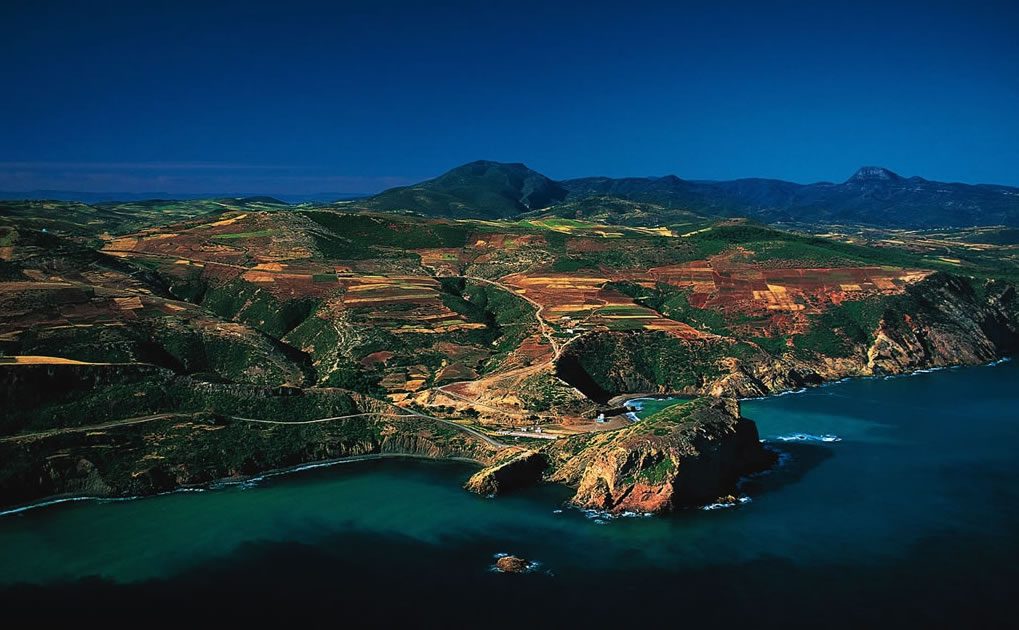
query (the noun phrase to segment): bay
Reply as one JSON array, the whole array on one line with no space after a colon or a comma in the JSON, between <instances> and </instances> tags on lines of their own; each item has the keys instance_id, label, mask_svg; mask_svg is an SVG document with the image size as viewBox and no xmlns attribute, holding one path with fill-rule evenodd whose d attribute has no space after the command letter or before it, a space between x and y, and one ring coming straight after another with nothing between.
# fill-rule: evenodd
<instances>
[{"instance_id":1,"label":"bay","mask_svg":"<svg viewBox=\"0 0 1019 630\"><path fill-rule=\"evenodd\" d=\"M108 621L245 620L259 624L331 621L379 625L440 623L452 627L632 623L753 623L764 626L969 625L997 621L1011 603L1019 574L1019 457L1019 366L1006 364L945 370L905 377L853 380L789 395L743 402L743 413L757 422L762 438L782 455L782 464L772 472L746 480L741 490L750 501L730 509L681 511L666 517L607 518L564 507L570 490L550 485L491 500L461 490L473 468L465 464L392 459L339 464L202 492L184 492L128 501L80 501L0 516L0 602L7 617L82 619L95 614ZM530 575L499 574L491 569L499 553L513 553L540 563Z\"/></svg>"}]
</instances>

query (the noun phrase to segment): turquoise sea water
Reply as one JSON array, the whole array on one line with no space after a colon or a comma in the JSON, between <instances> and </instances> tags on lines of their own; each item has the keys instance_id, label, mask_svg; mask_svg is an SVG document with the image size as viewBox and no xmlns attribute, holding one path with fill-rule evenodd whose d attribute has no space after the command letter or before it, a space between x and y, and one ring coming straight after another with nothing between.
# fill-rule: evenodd
<instances>
[{"instance_id":1,"label":"turquoise sea water","mask_svg":"<svg viewBox=\"0 0 1019 630\"><path fill-rule=\"evenodd\" d=\"M0 616L33 618L101 616L108 624L149 614L156 621L220 618L233 621L356 621L379 625L440 622L449 626L635 623L754 623L761 626L957 625L996 621L1011 603L1019 581L1019 365L1010 363L893 378L850 381L792 395L743 403L744 415L756 419L763 439L783 454L781 467L743 483L750 502L730 509L684 511L668 517L606 519L561 506L570 492L551 485L496 499L479 498L459 488L473 468L462 464L401 460L356 462L268 478L253 484L128 501L68 503L0 516ZM496 553L513 553L542 563L532 575L504 575L490 571Z\"/></svg>"},{"instance_id":2,"label":"turquoise sea water","mask_svg":"<svg viewBox=\"0 0 1019 630\"><path fill-rule=\"evenodd\" d=\"M631 413L638 419L644 419L662 410L683 402L689 399L678 397L643 397L631 399L626 401L626 405L637 410Z\"/></svg>"}]
</instances>

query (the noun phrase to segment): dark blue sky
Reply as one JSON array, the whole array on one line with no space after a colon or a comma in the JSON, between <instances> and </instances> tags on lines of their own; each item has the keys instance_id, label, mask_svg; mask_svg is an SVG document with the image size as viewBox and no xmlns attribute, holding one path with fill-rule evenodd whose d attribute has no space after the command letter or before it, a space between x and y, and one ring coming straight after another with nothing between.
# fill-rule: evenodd
<instances>
[{"instance_id":1,"label":"dark blue sky","mask_svg":"<svg viewBox=\"0 0 1019 630\"><path fill-rule=\"evenodd\" d=\"M236 192L295 193L370 191L431 176L475 158L522 162L555 178L600 174L612 176L674 174L688 178L774 177L803 182L846 179L860 164L876 164L932 179L1019 184L1019 2L638 2L601 3L401 2L145 2L8 0L0 5L0 87L0 190L61 189L98 191Z\"/></svg>"}]
</instances>

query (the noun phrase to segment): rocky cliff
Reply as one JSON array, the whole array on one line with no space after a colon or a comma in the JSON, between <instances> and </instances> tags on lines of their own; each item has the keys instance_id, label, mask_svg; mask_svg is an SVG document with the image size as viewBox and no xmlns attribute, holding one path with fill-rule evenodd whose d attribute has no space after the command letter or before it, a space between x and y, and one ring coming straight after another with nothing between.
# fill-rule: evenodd
<instances>
[{"instance_id":1,"label":"rocky cliff","mask_svg":"<svg viewBox=\"0 0 1019 630\"><path fill-rule=\"evenodd\" d=\"M990 281L976 286L958 277L941 274L907 290L917 307L910 312L890 312L885 314L867 351L866 369L876 372L898 373L926 367L987 362L1016 351L1019 346L1019 303L1014 285L998 281Z\"/></svg>"},{"instance_id":2,"label":"rocky cliff","mask_svg":"<svg viewBox=\"0 0 1019 630\"><path fill-rule=\"evenodd\" d=\"M726 374L708 382L701 390L715 396L755 397L849 377L907 373L926 368L986 363L1019 351L1019 299L1014 285L996 280L976 281L939 272L906 289L905 293L889 301L876 326L865 342L853 344L843 356L805 356L790 352L777 357L762 353L743 359L730 358L719 362Z\"/></svg>"},{"instance_id":3,"label":"rocky cliff","mask_svg":"<svg viewBox=\"0 0 1019 630\"><path fill-rule=\"evenodd\" d=\"M531 486L541 481L543 473L548 465L548 459L545 454L531 450L507 449L511 451L501 456L495 463L483 469L471 477L464 486L467 490L486 496L494 496L515 490L519 488Z\"/></svg>"},{"instance_id":4,"label":"rocky cliff","mask_svg":"<svg viewBox=\"0 0 1019 630\"><path fill-rule=\"evenodd\" d=\"M733 493L741 476L767 468L775 462L775 455L760 444L754 423L740 416L739 405L734 399L703 399L667 409L627 428L615 432L577 437L548 447L553 469L548 479L578 488L572 502L577 506L617 513L629 511L644 512L663 512L682 506L703 504Z\"/></svg>"},{"instance_id":5,"label":"rocky cliff","mask_svg":"<svg viewBox=\"0 0 1019 630\"><path fill-rule=\"evenodd\" d=\"M906 288L904 293L882 302L875 328L854 339L837 330L826 331L827 337L839 339L832 352L806 351L793 347L778 355L717 341L647 347L657 340L644 333L600 333L575 346L561 377L576 377L580 371L605 365L605 372L580 374L579 386L597 383L603 396L624 391L672 391L710 396L670 408L624 429L609 433L580 436L546 447L551 464L546 478L578 488L573 500L574 505L616 513L628 511L663 512L680 506L704 503L734 493L740 476L773 465L775 455L761 446L754 423L741 417L735 397L759 396L853 376L905 373L924 368L988 362L1019 350L1019 301L1014 285L999 281L978 281L940 273ZM584 364L576 353L601 353Z\"/></svg>"},{"instance_id":6,"label":"rocky cliff","mask_svg":"<svg viewBox=\"0 0 1019 630\"><path fill-rule=\"evenodd\" d=\"M54 496L69 495L109 497L153 494L187 486L200 486L222 479L241 479L270 470L357 456L402 455L437 459L462 459L486 465L494 461L499 451L476 436L449 425L421 417L394 419L376 414L311 424L254 422L202 413L157 417L138 423L79 431L57 431L33 436L0 438L0 507L27 503Z\"/></svg>"},{"instance_id":7,"label":"rocky cliff","mask_svg":"<svg viewBox=\"0 0 1019 630\"><path fill-rule=\"evenodd\" d=\"M1019 350L1019 301L1014 284L996 280L977 280L937 272L905 288L901 294L876 297L854 303L863 314L854 318L845 311L837 322L850 331L825 327L823 318L812 321L810 329L790 336L787 345L780 336L769 350L738 335L700 340L677 339L660 332L593 332L571 345L557 364L557 375L602 403L616 395L631 392L649 392L738 397L756 397L849 377L905 373L925 368L985 363Z\"/></svg>"}]
</instances>

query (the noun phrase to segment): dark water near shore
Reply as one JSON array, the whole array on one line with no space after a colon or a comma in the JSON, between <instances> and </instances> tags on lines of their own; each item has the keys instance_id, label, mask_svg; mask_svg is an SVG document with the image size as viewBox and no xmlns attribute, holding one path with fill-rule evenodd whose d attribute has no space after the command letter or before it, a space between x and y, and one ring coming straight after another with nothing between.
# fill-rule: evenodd
<instances>
[{"instance_id":1,"label":"dark water near shore","mask_svg":"<svg viewBox=\"0 0 1019 630\"><path fill-rule=\"evenodd\" d=\"M785 463L773 473L747 482L743 490L753 501L732 509L685 511L667 518L624 518L605 523L575 510L557 511L570 492L549 486L494 500L478 498L459 489L472 469L459 464L396 460L351 463L266 479L254 485L128 501L69 503L0 517L0 619L101 618L105 626L220 621L261 625L305 622L336 627L349 623L467 626L640 624L644 623L848 627L879 625L969 626L1007 619L1019 585L1019 365L1012 363L895 378L852 381L793 395L744 403L744 414L758 421L762 436L785 454ZM530 575L503 575L488 570L499 551L541 561L541 569Z\"/></svg>"}]
</instances>

